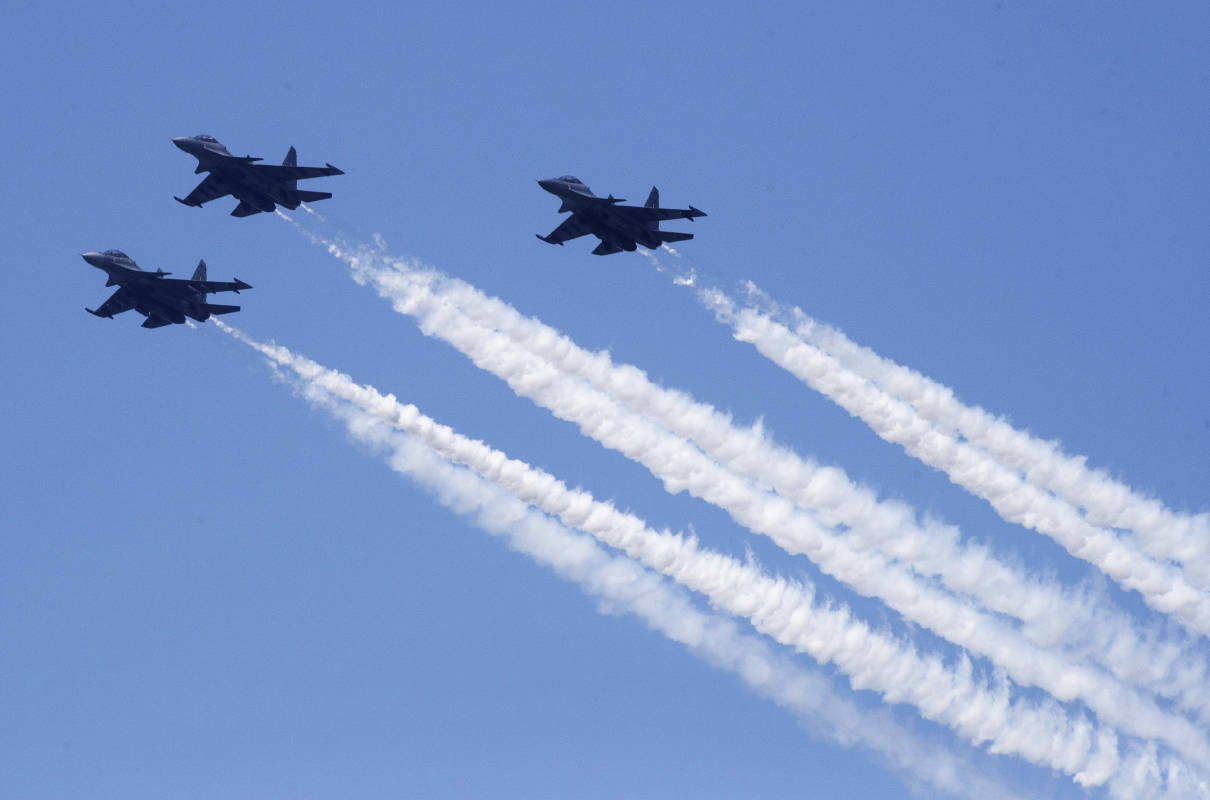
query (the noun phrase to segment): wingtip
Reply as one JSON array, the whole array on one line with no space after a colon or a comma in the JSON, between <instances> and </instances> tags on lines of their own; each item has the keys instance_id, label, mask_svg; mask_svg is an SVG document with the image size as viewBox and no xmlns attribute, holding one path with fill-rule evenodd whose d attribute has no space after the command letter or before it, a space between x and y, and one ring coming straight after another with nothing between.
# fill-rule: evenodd
<instances>
[{"instance_id":1,"label":"wingtip","mask_svg":"<svg viewBox=\"0 0 1210 800\"><path fill-rule=\"evenodd\" d=\"M344 171L334 166L327 162L326 166L330 170L332 175L342 175L346 173Z\"/></svg>"}]
</instances>

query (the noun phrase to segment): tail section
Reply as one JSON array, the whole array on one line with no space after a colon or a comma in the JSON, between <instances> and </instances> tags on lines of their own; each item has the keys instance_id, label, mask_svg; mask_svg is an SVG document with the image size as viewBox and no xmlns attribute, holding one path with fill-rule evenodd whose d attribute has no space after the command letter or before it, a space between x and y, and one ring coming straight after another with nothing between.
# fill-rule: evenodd
<instances>
[{"instance_id":1,"label":"tail section","mask_svg":"<svg viewBox=\"0 0 1210 800\"><path fill-rule=\"evenodd\" d=\"M204 260L200 260L192 276L192 280L197 281L207 281L207 268Z\"/></svg>"},{"instance_id":2,"label":"tail section","mask_svg":"<svg viewBox=\"0 0 1210 800\"><path fill-rule=\"evenodd\" d=\"M645 208L652 209L658 208L659 202L659 195L658 188L653 186L649 195L645 203ZM646 223L647 229L653 231L659 231L659 219L652 219Z\"/></svg>"},{"instance_id":3,"label":"tail section","mask_svg":"<svg viewBox=\"0 0 1210 800\"><path fill-rule=\"evenodd\" d=\"M311 202L331 198L332 194L327 192L323 192L302 190L297 190L296 194L300 201L305 202Z\"/></svg>"},{"instance_id":4,"label":"tail section","mask_svg":"<svg viewBox=\"0 0 1210 800\"><path fill-rule=\"evenodd\" d=\"M295 147L291 145L282 163L282 166L291 167L297 167L297 153ZM297 180L292 180L288 182L288 188L293 189L297 188Z\"/></svg>"}]
</instances>

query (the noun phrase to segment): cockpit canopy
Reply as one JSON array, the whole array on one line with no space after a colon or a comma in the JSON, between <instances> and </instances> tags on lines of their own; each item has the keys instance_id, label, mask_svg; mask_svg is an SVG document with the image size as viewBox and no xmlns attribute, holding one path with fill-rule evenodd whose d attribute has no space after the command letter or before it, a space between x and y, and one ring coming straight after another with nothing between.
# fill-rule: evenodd
<instances>
[{"instance_id":1,"label":"cockpit canopy","mask_svg":"<svg viewBox=\"0 0 1210 800\"><path fill-rule=\"evenodd\" d=\"M209 135L205 134L198 134L195 138L201 141L213 143L218 143L217 139Z\"/></svg>"},{"instance_id":2,"label":"cockpit canopy","mask_svg":"<svg viewBox=\"0 0 1210 800\"><path fill-rule=\"evenodd\" d=\"M117 257L125 259L129 259L129 256L123 252L119 250L113 249L109 249L102 252L104 256Z\"/></svg>"},{"instance_id":3,"label":"cockpit canopy","mask_svg":"<svg viewBox=\"0 0 1210 800\"><path fill-rule=\"evenodd\" d=\"M558 178L559 181L578 184L583 185L583 182L577 178L569 175L565 175Z\"/></svg>"}]
</instances>

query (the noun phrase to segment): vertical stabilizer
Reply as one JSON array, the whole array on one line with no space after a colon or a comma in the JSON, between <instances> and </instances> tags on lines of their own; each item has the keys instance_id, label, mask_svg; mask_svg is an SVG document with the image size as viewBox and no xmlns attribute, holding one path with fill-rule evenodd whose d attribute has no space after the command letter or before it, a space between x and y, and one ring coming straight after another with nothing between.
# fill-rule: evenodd
<instances>
[{"instance_id":1,"label":"vertical stabilizer","mask_svg":"<svg viewBox=\"0 0 1210 800\"><path fill-rule=\"evenodd\" d=\"M204 260L200 260L192 276L192 280L197 281L207 281L207 268Z\"/></svg>"},{"instance_id":2,"label":"vertical stabilizer","mask_svg":"<svg viewBox=\"0 0 1210 800\"><path fill-rule=\"evenodd\" d=\"M645 208L653 209L658 208L659 200L659 195L658 188L653 186L645 204ZM659 230L659 219L653 219L646 222L646 228L649 230Z\"/></svg>"},{"instance_id":3,"label":"vertical stabilizer","mask_svg":"<svg viewBox=\"0 0 1210 800\"><path fill-rule=\"evenodd\" d=\"M295 147L291 145L283 161L282 166L289 167L297 167L297 155ZM297 187L297 179L293 179L286 182L286 186L291 190L295 190Z\"/></svg>"}]
</instances>

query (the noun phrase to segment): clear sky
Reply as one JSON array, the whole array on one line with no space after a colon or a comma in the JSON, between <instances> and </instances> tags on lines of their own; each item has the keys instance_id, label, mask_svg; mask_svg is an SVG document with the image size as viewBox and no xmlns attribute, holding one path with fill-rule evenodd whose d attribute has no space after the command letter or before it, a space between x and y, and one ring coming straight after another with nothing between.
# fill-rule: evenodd
<instances>
[{"instance_id":1,"label":"clear sky","mask_svg":"<svg viewBox=\"0 0 1210 800\"><path fill-rule=\"evenodd\" d=\"M1094 586L1150 633L1177 627L1036 532L1012 523L759 354L637 253L594 257L590 238L554 248L533 239L558 225L557 203L534 180L570 172L597 191L641 203L654 182L665 206L703 208L710 216L665 227L694 233L679 262L730 291L748 280L890 359L914 368L1178 511L1210 511L1210 271L1210 11L1201 3L1035 3L677 4L131 4L9 3L0 50L7 318L0 341L0 487L0 797L902 797L914 780L871 749L845 746L624 613L615 613L442 505L274 378L263 359L209 325L143 330L135 313L104 321L85 314L112 291L79 254L113 247L182 278L204 257L212 279L251 282L229 322L414 404L430 416L666 528L695 531L708 548L759 560L771 574L815 581L823 599L956 664L960 651L770 543L551 415L350 279L348 268L274 215L230 218L231 197L194 210L174 203L200 180L171 137L204 133L273 164L294 144L301 164L334 163L348 174L310 182L335 197L314 206L352 243L384 236L389 250L458 277L572 337L748 423L760 420L777 441L962 531L1028 573L1067 586ZM841 671L794 656L836 694L1027 796L1082 796L1068 776L974 748L904 704L852 689ZM1187 654L1205 664L1204 637ZM1078 700L1062 708L1096 719Z\"/></svg>"}]
</instances>

